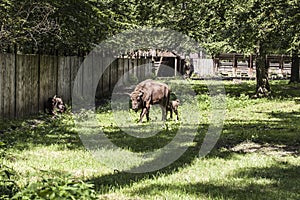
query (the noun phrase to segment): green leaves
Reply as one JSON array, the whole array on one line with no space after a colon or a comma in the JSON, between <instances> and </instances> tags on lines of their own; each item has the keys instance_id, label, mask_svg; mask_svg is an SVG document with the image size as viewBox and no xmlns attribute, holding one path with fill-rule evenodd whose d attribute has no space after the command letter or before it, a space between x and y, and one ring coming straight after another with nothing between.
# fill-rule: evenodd
<instances>
[{"instance_id":1,"label":"green leaves","mask_svg":"<svg viewBox=\"0 0 300 200\"><path fill-rule=\"evenodd\" d=\"M3 47L8 44L17 43L27 49L38 48L46 51L50 48L66 51L71 54L80 51L87 52L96 44L122 31L139 27L153 27L168 28L183 33L198 41L201 45L205 45L208 51L212 54L231 51L250 53L255 51L258 42L266 44L269 52L288 52L299 47L300 43L300 29L297 25L300 20L299 10L300 6L298 0L248 0L204 0L200 2L196 0L186 1L182 0L172 1L164 1L156 0L152 1L132 0L89 0L61 1L57 0L31 1L20 2L16 0L5 0L0 3L0 14L1 20L0 41Z\"/></svg>"},{"instance_id":2,"label":"green leaves","mask_svg":"<svg viewBox=\"0 0 300 200\"><path fill-rule=\"evenodd\" d=\"M93 184L84 182L80 180L75 180L70 177L66 176L64 177L59 177L44 179L38 182L31 183L21 191L15 195L12 199L47 199L51 200L58 199L66 199L75 200L80 199L84 200L86 199L88 200L97 199Z\"/></svg>"},{"instance_id":3,"label":"green leaves","mask_svg":"<svg viewBox=\"0 0 300 200\"><path fill-rule=\"evenodd\" d=\"M5 143L4 142L0 142L0 199L10 199L15 193L19 191L19 187L18 186L16 183L15 178L17 176L17 172L13 169L3 164L3 157L7 156L6 155L6 149L7 147Z\"/></svg>"}]
</instances>

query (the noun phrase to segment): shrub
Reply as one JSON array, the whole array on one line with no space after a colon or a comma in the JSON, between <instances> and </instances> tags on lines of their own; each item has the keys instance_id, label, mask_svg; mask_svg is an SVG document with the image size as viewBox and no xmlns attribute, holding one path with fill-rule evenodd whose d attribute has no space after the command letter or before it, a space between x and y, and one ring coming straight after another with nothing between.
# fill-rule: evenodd
<instances>
[{"instance_id":1,"label":"shrub","mask_svg":"<svg viewBox=\"0 0 300 200\"><path fill-rule=\"evenodd\" d=\"M22 190L15 195L12 199L69 199L79 199L90 200L97 199L95 190L93 189L94 185L90 183L86 183L80 180L75 180L70 177L56 177L54 178L44 179L41 181L29 184Z\"/></svg>"},{"instance_id":2,"label":"shrub","mask_svg":"<svg viewBox=\"0 0 300 200\"><path fill-rule=\"evenodd\" d=\"M5 149L6 147L6 145L2 142L0 142L0 199L10 199L19 189L14 179L17 173L11 168L10 168L3 164L3 159L6 153Z\"/></svg>"},{"instance_id":3,"label":"shrub","mask_svg":"<svg viewBox=\"0 0 300 200\"><path fill-rule=\"evenodd\" d=\"M19 189L14 179L12 178L15 176L16 172L12 169L2 164L0 164L0 199L10 199L18 190Z\"/></svg>"}]
</instances>

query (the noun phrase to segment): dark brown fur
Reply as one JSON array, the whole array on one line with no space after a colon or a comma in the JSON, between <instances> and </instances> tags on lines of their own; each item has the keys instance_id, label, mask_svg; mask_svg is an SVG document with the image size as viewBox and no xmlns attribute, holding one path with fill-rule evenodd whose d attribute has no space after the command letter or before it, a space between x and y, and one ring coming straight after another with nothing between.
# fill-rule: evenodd
<instances>
[{"instance_id":1,"label":"dark brown fur","mask_svg":"<svg viewBox=\"0 0 300 200\"><path fill-rule=\"evenodd\" d=\"M154 81L155 80L148 79L138 84L134 90L130 95L132 103L132 109L137 112L138 110L142 109L140 116L139 122L142 122L143 117L146 113L147 121L149 121L149 117L150 105L158 104L161 106L162 110L162 120L166 120L167 107L168 107L170 96L170 90L168 86L166 84Z\"/></svg>"},{"instance_id":2,"label":"dark brown fur","mask_svg":"<svg viewBox=\"0 0 300 200\"><path fill-rule=\"evenodd\" d=\"M62 99L63 98L56 97L56 94L54 97L48 98L48 100L45 105L45 112L54 116L58 113L62 113L65 112L66 108L66 107Z\"/></svg>"},{"instance_id":3,"label":"dark brown fur","mask_svg":"<svg viewBox=\"0 0 300 200\"><path fill-rule=\"evenodd\" d=\"M170 111L170 118L173 118L173 111L176 115L176 121L180 120L179 119L178 110L178 106L179 108L180 103L179 99L175 99L177 100L170 101L168 107L168 111Z\"/></svg>"}]
</instances>

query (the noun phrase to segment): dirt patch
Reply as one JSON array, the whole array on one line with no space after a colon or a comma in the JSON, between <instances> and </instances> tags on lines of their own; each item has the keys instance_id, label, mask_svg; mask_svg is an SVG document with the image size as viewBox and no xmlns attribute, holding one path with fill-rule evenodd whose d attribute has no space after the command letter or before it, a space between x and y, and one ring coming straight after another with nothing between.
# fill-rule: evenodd
<instances>
[{"instance_id":1,"label":"dirt patch","mask_svg":"<svg viewBox=\"0 0 300 200\"><path fill-rule=\"evenodd\" d=\"M269 155L289 156L299 156L299 149L300 147L296 146L277 145L267 144L261 144L248 141L244 142L243 142L229 149L234 152L249 153L255 153L253 152Z\"/></svg>"}]
</instances>

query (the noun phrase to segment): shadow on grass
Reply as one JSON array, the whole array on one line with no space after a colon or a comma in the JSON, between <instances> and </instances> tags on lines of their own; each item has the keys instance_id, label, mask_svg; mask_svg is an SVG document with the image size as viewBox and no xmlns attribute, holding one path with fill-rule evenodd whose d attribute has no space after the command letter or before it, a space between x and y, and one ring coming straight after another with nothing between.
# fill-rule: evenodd
<instances>
[{"instance_id":1,"label":"shadow on grass","mask_svg":"<svg viewBox=\"0 0 300 200\"><path fill-rule=\"evenodd\" d=\"M72 131L73 125L70 115L65 114L56 118L52 118L47 115L41 115L27 119L21 120L4 120L0 122L1 131L0 132L0 138L7 148L12 148L18 150L23 150L31 148L38 145L47 146L55 144L61 145L63 149L64 148L74 149L83 146L76 132Z\"/></svg>"},{"instance_id":2,"label":"shadow on grass","mask_svg":"<svg viewBox=\"0 0 300 200\"><path fill-rule=\"evenodd\" d=\"M224 86L226 94L231 97L240 97L242 94L246 96L252 96L254 93L255 95L255 83L254 81L242 82L238 84L233 84L233 82L231 81L223 81L218 83L221 83L219 84ZM208 91L207 83L204 81L193 82L193 90L194 90L196 94L209 94L209 89Z\"/></svg>"},{"instance_id":3,"label":"shadow on grass","mask_svg":"<svg viewBox=\"0 0 300 200\"><path fill-rule=\"evenodd\" d=\"M273 151L277 152L277 156L284 156L289 155L298 156L299 152L300 140L299 136L300 128L300 122L297 122L300 112L268 112L269 115L279 119L274 121L264 120L258 120L254 122L245 120L233 121L224 125L223 132L215 148L210 154L206 156L206 159L215 158L230 159L236 154L243 154L253 152L260 152L260 150ZM276 199L277 189L282 198L287 194L292 198L296 193L295 189L289 189L288 183L289 177L293 178L292 182L296 182L296 171L299 171L299 167L286 164L278 163L279 164L265 169L257 168L259 169L251 168L245 171L241 170L237 172L233 177L244 179L256 175L263 178L269 176L270 179L275 179L276 185L263 185L253 182L246 185L226 186L210 183L201 183L181 186L169 185L159 185L155 186L151 185L143 191L152 190L160 190L165 187L173 190L182 189L190 191L192 194L203 193L208 193L214 197L220 197L236 199L272 199ZM194 141L195 145L188 148L186 152L177 160L169 166L160 170L154 172L141 174L132 174L123 172L96 177L91 180L96 186L97 190L103 193L107 193L110 187L117 188L131 185L134 182L138 182L145 179L152 179L163 174L165 175L175 173L179 169L190 165L195 159L199 157L199 151L206 131L200 130ZM246 141L259 145L247 149L233 150L233 148ZM122 145L132 143L132 141L126 141ZM163 143L167 142L170 138L166 137ZM289 153L280 155L280 151ZM201 126L207 129L207 125L202 124ZM137 151L141 149L137 143ZM294 127L291 129L291 123L294 123ZM149 140L148 142L155 142L155 140ZM122 140L116 142L120 144ZM221 149L227 149L225 152ZM285 174L289 174L287 177Z\"/></svg>"},{"instance_id":4,"label":"shadow on grass","mask_svg":"<svg viewBox=\"0 0 300 200\"><path fill-rule=\"evenodd\" d=\"M168 166L161 169L153 172L141 173L134 173L120 172L116 170L116 173L97 177L89 180L95 184L97 190L101 192L101 193L105 193L109 191L109 188L116 188L130 185L134 182L137 182L146 179L152 179L162 174L168 174L175 173L179 168L190 165L194 160L195 158L199 157L199 153L201 145L203 141L207 127L203 129L206 125L201 124L201 131L199 127L198 133L195 137L193 141L194 145L189 146L185 152L178 159ZM128 137L123 143L123 145L121 141L113 141L118 143L124 148L130 147L133 151L150 150L146 147L151 145L151 151L159 148L172 140L172 135L165 135L167 132L158 134L161 138L157 136L152 137L145 139L147 142L143 141L144 142L139 145L136 138ZM143 164L145 165L149 165L149 166L157 164L157 160L153 160ZM158 139L161 139L162 141L157 142ZM136 147L131 146L133 143ZM188 131L188 128L184 129ZM157 144L155 144L155 140ZM149 145L146 144L149 143Z\"/></svg>"},{"instance_id":5,"label":"shadow on grass","mask_svg":"<svg viewBox=\"0 0 300 200\"><path fill-rule=\"evenodd\" d=\"M276 112L270 111L266 113L272 118L277 120L259 120L255 121L239 120L235 121L231 120L230 123L225 124L223 130L223 134L217 145L218 148L223 147L230 148L244 141L250 141L255 142L260 144L281 145L283 149L299 151L294 153L299 153L300 140L299 136L300 128L300 123L299 119L300 115L300 112L296 111L288 112Z\"/></svg>"},{"instance_id":6,"label":"shadow on grass","mask_svg":"<svg viewBox=\"0 0 300 200\"><path fill-rule=\"evenodd\" d=\"M228 180L235 178L237 179L234 183L218 182L217 181L190 183L164 184L152 184L137 188L132 195L139 194L142 196L146 196L150 194L154 194L158 195L167 191L180 194L183 190L187 194L195 197L196 198L200 198L203 196L215 199L299 199L300 197L298 186L300 182L298 175L300 167L287 163L276 163L275 165L265 168L259 168L241 169L232 174L227 176ZM262 184L258 182L262 180Z\"/></svg>"},{"instance_id":7,"label":"shadow on grass","mask_svg":"<svg viewBox=\"0 0 300 200\"><path fill-rule=\"evenodd\" d=\"M134 152L152 151L163 147L173 140L176 135L180 125L178 124L171 124L170 126L171 130L162 129L164 130L153 129L146 126L137 124L130 129L130 134L121 130L128 131L128 127L124 128L120 127L110 127L109 130L105 131L106 137L113 143L120 148L129 149ZM187 133L188 131L192 132L192 128L185 128ZM134 137L140 135L138 134L145 136L144 138ZM162 124L162 122L160 125L156 124L159 128ZM153 136L149 137L145 137L148 135L153 135Z\"/></svg>"}]
</instances>

